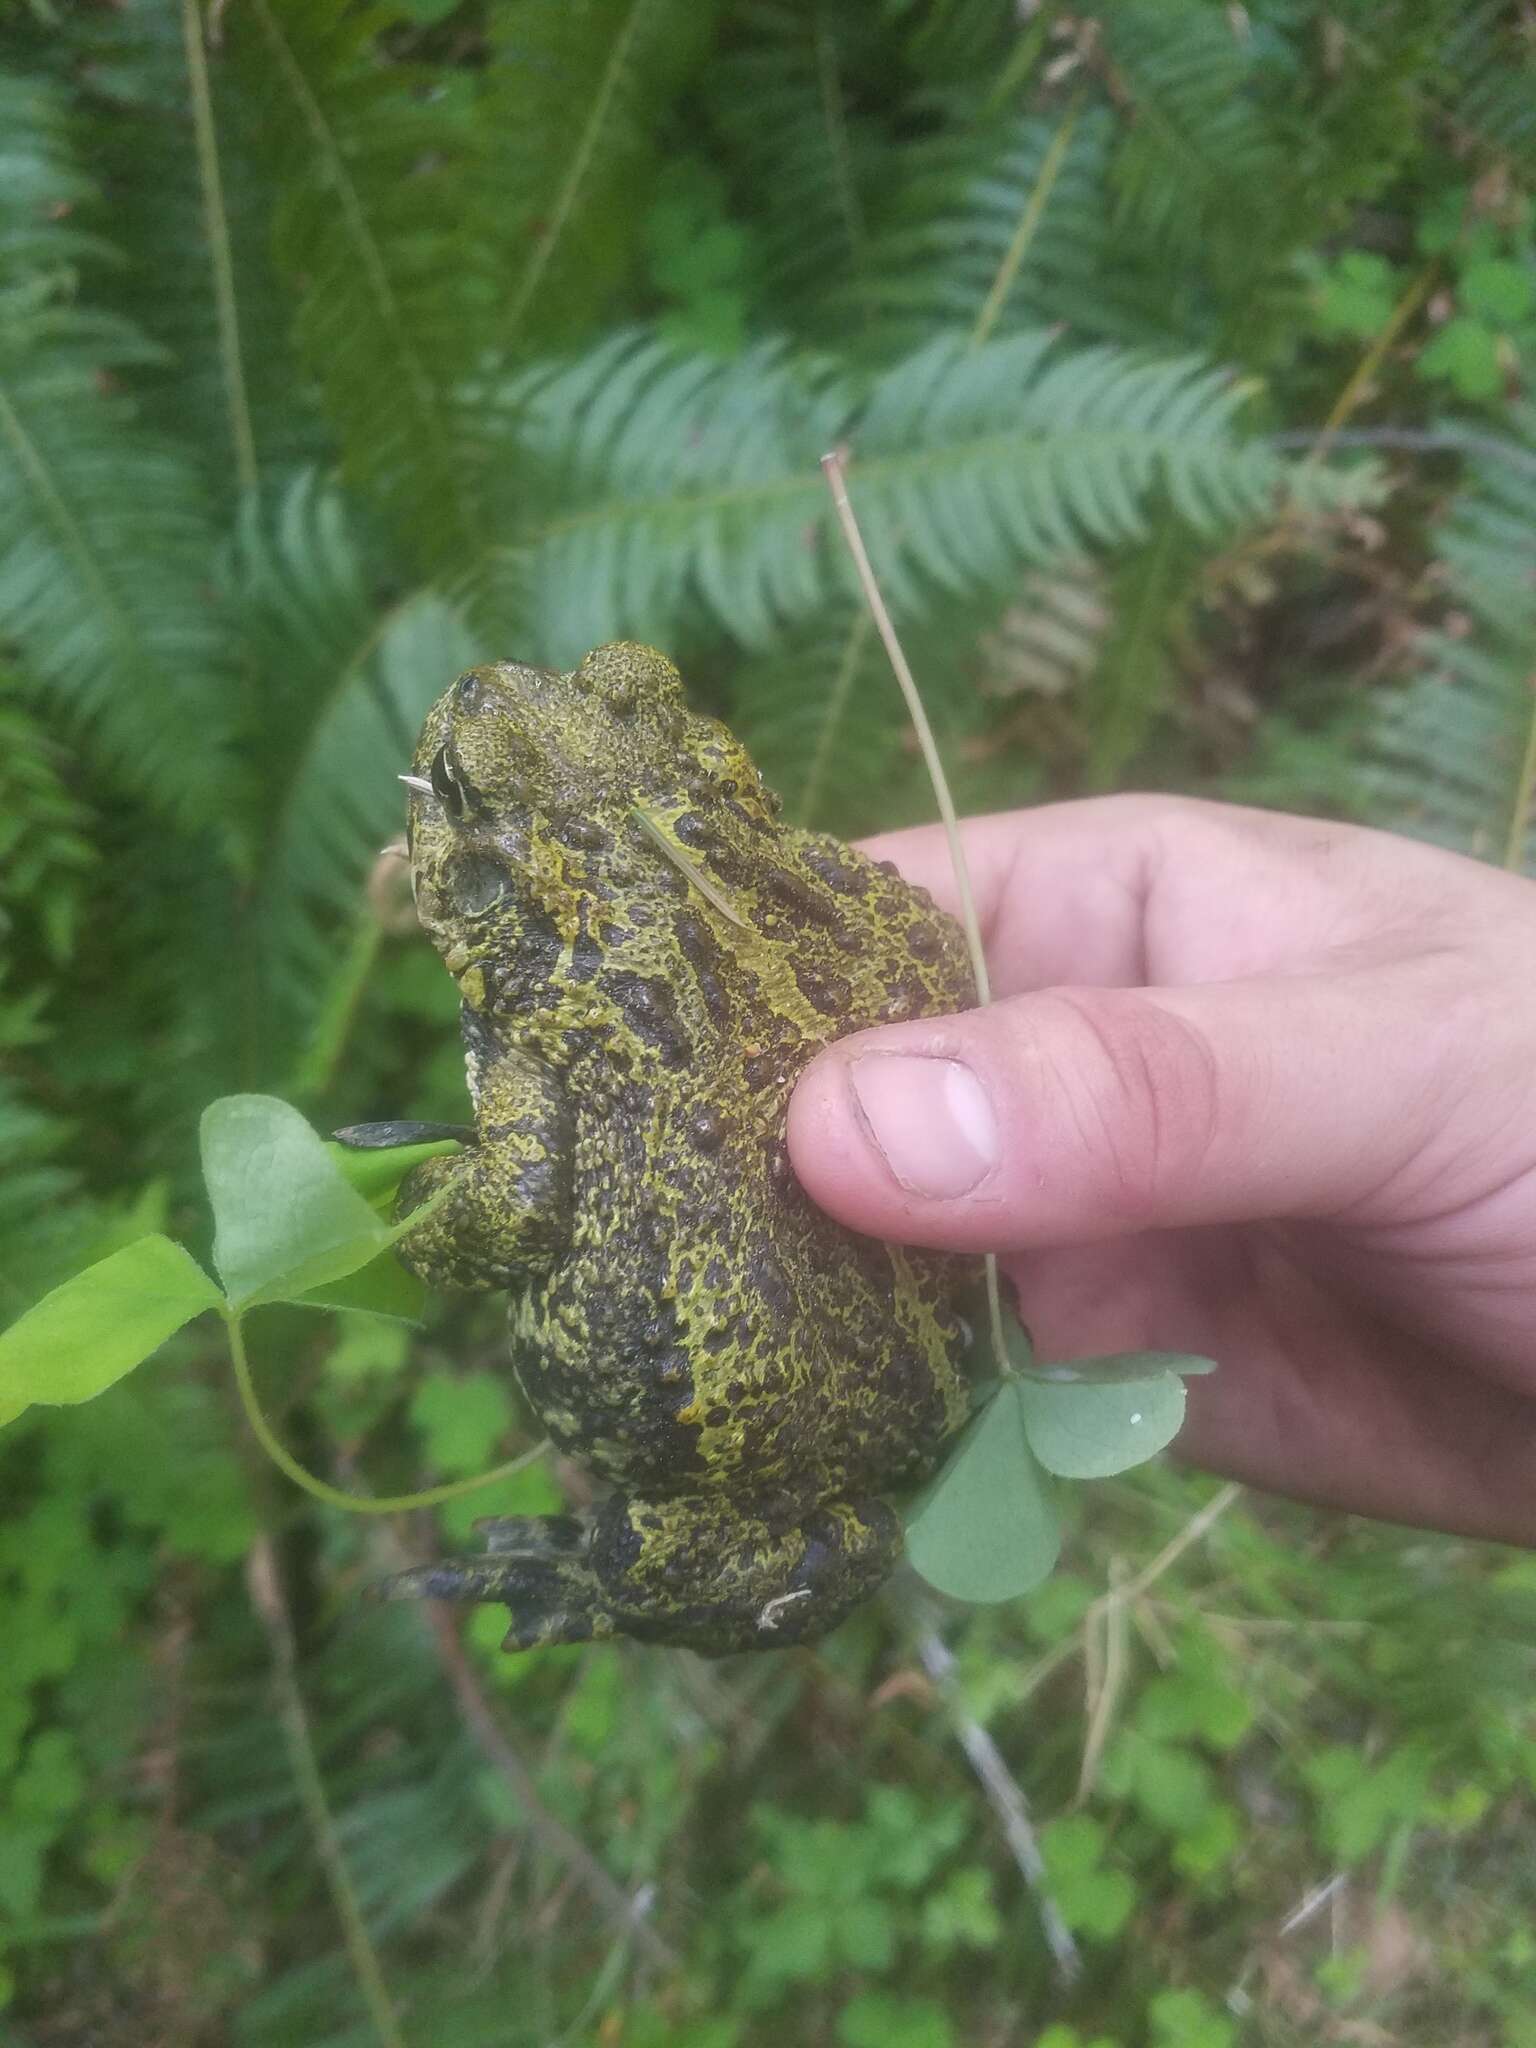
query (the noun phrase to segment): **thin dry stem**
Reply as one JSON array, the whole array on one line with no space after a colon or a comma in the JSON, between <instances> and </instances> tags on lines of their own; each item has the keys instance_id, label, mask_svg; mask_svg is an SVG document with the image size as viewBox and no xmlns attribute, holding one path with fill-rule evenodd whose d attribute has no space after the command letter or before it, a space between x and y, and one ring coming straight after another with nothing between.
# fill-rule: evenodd
<instances>
[{"instance_id":1,"label":"thin dry stem","mask_svg":"<svg viewBox=\"0 0 1536 2048\"><path fill-rule=\"evenodd\" d=\"M1306 460L1309 467L1318 464L1329 451L1335 435L1351 416L1365 395L1389 349L1408 321L1429 294L1439 274L1439 262L1435 258L1411 281L1341 390Z\"/></svg>"},{"instance_id":2,"label":"thin dry stem","mask_svg":"<svg viewBox=\"0 0 1536 2048\"><path fill-rule=\"evenodd\" d=\"M263 1532L254 1542L248 1557L247 1580L251 1600L268 1637L278 1698L278 1712L310 1834L343 1929L346 1948L353 1971L382 2048L406 2048L376 1953L339 1841L318 1764L298 1680L295 1640L271 1537Z\"/></svg>"},{"instance_id":3,"label":"thin dry stem","mask_svg":"<svg viewBox=\"0 0 1536 2048\"><path fill-rule=\"evenodd\" d=\"M1503 867L1512 872L1522 872L1536 801L1536 672L1532 672L1527 685L1530 697L1530 714L1524 750L1511 811L1509 827L1503 854Z\"/></svg>"},{"instance_id":4,"label":"thin dry stem","mask_svg":"<svg viewBox=\"0 0 1536 2048\"><path fill-rule=\"evenodd\" d=\"M951 1727L1000 1822L1008 1847L1033 1897L1044 1935L1062 1982L1071 1983L1081 1974L1082 1964L1077 1945L1050 1892L1045 1865L1023 1793L989 1732L966 1708L958 1683L954 1657L936 1631L930 1628L918 1631L915 1641L917 1652Z\"/></svg>"},{"instance_id":5,"label":"thin dry stem","mask_svg":"<svg viewBox=\"0 0 1536 2048\"><path fill-rule=\"evenodd\" d=\"M1101 1614L1102 1654L1088 1655L1090 1644L1098 1651L1098 1640L1091 1625L1085 1629L1085 1686L1088 1712L1086 1733L1074 1803L1081 1804L1091 1795L1113 1724L1127 1669L1126 1646L1127 1603L1120 1589L1121 1562L1115 1558L1110 1565L1111 1590Z\"/></svg>"},{"instance_id":6,"label":"thin dry stem","mask_svg":"<svg viewBox=\"0 0 1536 2048\"><path fill-rule=\"evenodd\" d=\"M997 271L970 338L970 348L979 348L989 337L1007 301L1050 198L1077 123L1081 95L1077 95L1069 105L1047 149L1012 238Z\"/></svg>"},{"instance_id":7,"label":"thin dry stem","mask_svg":"<svg viewBox=\"0 0 1536 2048\"><path fill-rule=\"evenodd\" d=\"M938 748L918 688L878 584L848 492L846 465L841 451L832 450L821 459L836 514L870 612L904 697L943 822L979 1004L984 1006L991 1001L990 980L959 822ZM1000 1376L1009 1377L1014 1371L1004 1332L996 1256L989 1253L985 1259L986 1289L993 1351Z\"/></svg>"},{"instance_id":8,"label":"thin dry stem","mask_svg":"<svg viewBox=\"0 0 1536 2048\"><path fill-rule=\"evenodd\" d=\"M452 1615L440 1602L426 1602L425 1609L437 1655L455 1695L463 1719L487 1759L507 1781L538 1844L561 1863L616 1929L632 1939L654 1965L671 1973L679 1967L676 1953L643 1916L650 1902L647 1891L632 1899L588 1850L581 1840L542 1803L532 1771L506 1735L468 1656Z\"/></svg>"}]
</instances>

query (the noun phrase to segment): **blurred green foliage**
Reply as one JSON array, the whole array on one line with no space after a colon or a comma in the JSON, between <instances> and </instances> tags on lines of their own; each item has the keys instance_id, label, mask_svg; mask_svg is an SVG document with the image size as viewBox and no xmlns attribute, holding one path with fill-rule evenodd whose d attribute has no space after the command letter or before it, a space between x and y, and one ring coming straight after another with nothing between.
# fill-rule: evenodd
<instances>
[{"instance_id":1,"label":"blurred green foliage","mask_svg":"<svg viewBox=\"0 0 1536 2048\"><path fill-rule=\"evenodd\" d=\"M8 0L0 45L0 1316L147 1231L197 1239L195 1119L215 1095L273 1089L325 1124L463 1109L450 984L409 931L394 780L426 702L473 656L565 659L617 631L660 639L753 747L797 814L847 833L928 815L922 772L833 535L815 458L846 439L855 496L967 808L1129 784L1197 789L1381 820L1514 864L1529 855L1536 498L1536 49L1517 0L1110 0L1083 9L995 0ZM495 1613L475 1614L458 1653L419 1616L358 1598L401 1554L463 1541L474 1513L551 1507L577 1476L536 1468L420 1527L362 1527L294 1495L250 1451L211 1340L194 1324L145 1372L82 1409L27 1412L0 1442L0 2041L30 2048L337 2048L377 2040L301 1782L296 1702L401 2040L443 2047L751 2048L788 2038L914 2048L1285 2048L1370 2040L1533 2048L1536 1567L1495 1552L1242 1502L1139 1590L1132 1578L1213 1496L1171 1469L1095 1487L1053 1581L1006 1610L944 1615L958 1692L935 1684L900 1607L863 1614L819 1654L711 1666L626 1645L500 1660ZM423 1330L269 1307L252 1322L253 1362L294 1450L338 1484L389 1493L484 1467L532 1442L489 1311L436 1306ZM1070 1988L954 1730L962 1711L990 1734L1035 1811L1049 1892L1085 1963Z\"/></svg>"}]
</instances>

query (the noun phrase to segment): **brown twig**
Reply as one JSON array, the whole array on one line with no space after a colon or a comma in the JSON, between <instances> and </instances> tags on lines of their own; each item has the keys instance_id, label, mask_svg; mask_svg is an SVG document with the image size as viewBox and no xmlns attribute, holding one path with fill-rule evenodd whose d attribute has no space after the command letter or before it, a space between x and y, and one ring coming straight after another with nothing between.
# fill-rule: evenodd
<instances>
[{"instance_id":1,"label":"brown twig","mask_svg":"<svg viewBox=\"0 0 1536 2048\"><path fill-rule=\"evenodd\" d=\"M455 1695L463 1719L485 1756L509 1784L538 1843L565 1866L608 1919L632 1938L656 1967L674 1972L680 1964L677 1954L644 1918L645 1901L631 1897L593 1856L579 1838L542 1803L532 1771L507 1737L466 1652L451 1612L440 1602L426 1602L425 1607L438 1658Z\"/></svg>"}]
</instances>

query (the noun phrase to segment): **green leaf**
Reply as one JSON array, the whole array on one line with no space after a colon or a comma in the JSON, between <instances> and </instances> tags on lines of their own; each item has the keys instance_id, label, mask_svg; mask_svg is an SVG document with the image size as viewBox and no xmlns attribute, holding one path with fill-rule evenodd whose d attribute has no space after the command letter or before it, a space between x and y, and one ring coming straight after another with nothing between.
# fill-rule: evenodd
<instances>
[{"instance_id":1,"label":"green leaf","mask_svg":"<svg viewBox=\"0 0 1536 2048\"><path fill-rule=\"evenodd\" d=\"M1322 1752L1304 1767L1306 1776L1319 1795L1319 1831L1331 1851L1345 1864L1357 1863L1377 1847L1394 1823L1419 1820L1431 1799L1431 1769L1423 1749L1404 1744L1375 1767L1363 1768L1358 1753L1341 1747Z\"/></svg>"},{"instance_id":2,"label":"green leaf","mask_svg":"<svg viewBox=\"0 0 1536 2048\"><path fill-rule=\"evenodd\" d=\"M1526 318L1536 300L1536 275L1530 265L1506 259L1491 258L1470 264L1462 273L1457 290L1458 300L1468 313L1481 317L1498 327L1509 328Z\"/></svg>"},{"instance_id":3,"label":"green leaf","mask_svg":"<svg viewBox=\"0 0 1536 2048\"><path fill-rule=\"evenodd\" d=\"M222 1302L218 1289L183 1248L158 1233L136 1241L63 1283L0 1334L0 1423L14 1419L31 1403L72 1404L91 1399L133 1369L195 1315Z\"/></svg>"},{"instance_id":4,"label":"green leaf","mask_svg":"<svg viewBox=\"0 0 1536 2048\"><path fill-rule=\"evenodd\" d=\"M890 1909L881 1898L866 1895L841 1901L834 1922L838 1950L843 1960L855 1970L880 1973L889 1967L895 1952L895 1923Z\"/></svg>"},{"instance_id":5,"label":"green leaf","mask_svg":"<svg viewBox=\"0 0 1536 2048\"><path fill-rule=\"evenodd\" d=\"M1475 399L1492 397L1502 388L1503 374L1496 334L1479 319L1459 315L1446 323L1418 358L1417 367L1422 375L1447 381L1464 397Z\"/></svg>"},{"instance_id":6,"label":"green leaf","mask_svg":"<svg viewBox=\"0 0 1536 2048\"><path fill-rule=\"evenodd\" d=\"M784 1984L819 1977L827 1964L831 1951L832 1927L827 1914L816 1905L798 1900L785 1905L751 1925L746 1932L749 1955L747 1974L749 1992L761 1998L764 1993L773 1994Z\"/></svg>"},{"instance_id":7,"label":"green leaf","mask_svg":"<svg viewBox=\"0 0 1536 2048\"><path fill-rule=\"evenodd\" d=\"M1119 1736L1105 1761L1103 1784L1113 1796L1130 1796L1146 1818L1170 1834L1180 1836L1201 1825L1214 1802L1214 1786L1209 1767L1191 1750L1172 1744L1155 1742L1129 1729Z\"/></svg>"},{"instance_id":8,"label":"green leaf","mask_svg":"<svg viewBox=\"0 0 1536 2048\"><path fill-rule=\"evenodd\" d=\"M915 1569L937 1589L957 1598L978 1602L1005 1601L1026 1592L1048 1575L1058 1555L1060 1536L1056 1514L1028 1444L1021 1397L1023 1382L1010 1381L998 1390L964 1430L952 1455L915 1503L907 1521L907 1553Z\"/></svg>"},{"instance_id":9,"label":"green leaf","mask_svg":"<svg viewBox=\"0 0 1536 2048\"><path fill-rule=\"evenodd\" d=\"M1217 1361L1199 1355L1170 1352L1147 1351L1081 1358L1028 1367L1029 1376L1051 1384L1133 1385L1174 1373L1184 1377L1205 1375L1217 1370Z\"/></svg>"},{"instance_id":10,"label":"green leaf","mask_svg":"<svg viewBox=\"0 0 1536 2048\"><path fill-rule=\"evenodd\" d=\"M1175 1868L1185 1875L1198 1880L1208 1877L1230 1861L1243 1839L1244 1822L1237 1809L1227 1802L1215 1801L1190 1825L1181 1830L1172 1850L1172 1861Z\"/></svg>"},{"instance_id":11,"label":"green leaf","mask_svg":"<svg viewBox=\"0 0 1536 2048\"><path fill-rule=\"evenodd\" d=\"M18 1824L10 1819L0 1831L0 1913L24 1921L36 1910L42 1888L45 1857L56 1833L50 1825L39 1823Z\"/></svg>"},{"instance_id":12,"label":"green leaf","mask_svg":"<svg viewBox=\"0 0 1536 2048\"><path fill-rule=\"evenodd\" d=\"M411 1419L424 1434L428 1459L433 1468L450 1476L470 1474L487 1468L498 1441L513 1422L513 1403L504 1383L485 1372L459 1375L438 1371L427 1376L416 1391L410 1406Z\"/></svg>"},{"instance_id":13,"label":"green leaf","mask_svg":"<svg viewBox=\"0 0 1536 2048\"><path fill-rule=\"evenodd\" d=\"M293 1298L297 1305L326 1310L349 1310L408 1324L420 1323L428 1293L416 1276L405 1267L391 1249L386 1249L356 1271L323 1283Z\"/></svg>"},{"instance_id":14,"label":"green leaf","mask_svg":"<svg viewBox=\"0 0 1536 2048\"><path fill-rule=\"evenodd\" d=\"M1002 1922L993 1900L991 1873L979 1866L967 1866L953 1872L943 1886L923 1901L922 1926L925 1941L934 1948L944 1952L961 1946L982 1949L994 1946L1002 1936Z\"/></svg>"},{"instance_id":15,"label":"green leaf","mask_svg":"<svg viewBox=\"0 0 1536 2048\"><path fill-rule=\"evenodd\" d=\"M1187 1663L1153 1679L1142 1692L1135 1713L1135 1726L1153 1740L1195 1736L1220 1752L1230 1751L1251 1727L1254 1711L1251 1701L1243 1692L1215 1677L1204 1674Z\"/></svg>"},{"instance_id":16,"label":"green leaf","mask_svg":"<svg viewBox=\"0 0 1536 2048\"><path fill-rule=\"evenodd\" d=\"M415 1166L432 1157L452 1155L463 1148L455 1141L447 1140L374 1149L361 1149L333 1141L326 1141L325 1151L344 1180L374 1207L387 1205L406 1176Z\"/></svg>"},{"instance_id":17,"label":"green leaf","mask_svg":"<svg viewBox=\"0 0 1536 2048\"><path fill-rule=\"evenodd\" d=\"M296 1110L275 1098L255 1095L223 1097L204 1112L201 1128L203 1170L216 1222L214 1259L234 1307L300 1297L365 1266L392 1241L392 1233L337 1169L325 1144Z\"/></svg>"},{"instance_id":18,"label":"green leaf","mask_svg":"<svg viewBox=\"0 0 1536 2048\"><path fill-rule=\"evenodd\" d=\"M1154 2048L1231 2048L1237 2037L1237 2030L1232 2021L1214 2009L1202 1994L1192 1988L1161 1992L1150 2001L1147 2014L1152 2023Z\"/></svg>"},{"instance_id":19,"label":"green leaf","mask_svg":"<svg viewBox=\"0 0 1536 2048\"><path fill-rule=\"evenodd\" d=\"M45 1729L33 1739L9 1793L13 1810L22 1819L57 1827L84 1799L87 1782L80 1763L75 1738L64 1729Z\"/></svg>"},{"instance_id":20,"label":"green leaf","mask_svg":"<svg viewBox=\"0 0 1536 2048\"><path fill-rule=\"evenodd\" d=\"M1375 252L1352 250L1342 255L1336 265L1319 280L1321 288L1316 306L1316 323L1323 333L1365 338L1379 332L1391 316L1400 286L1398 270Z\"/></svg>"},{"instance_id":21,"label":"green leaf","mask_svg":"<svg viewBox=\"0 0 1536 2048\"><path fill-rule=\"evenodd\" d=\"M1171 1372L1148 1379L1091 1384L1079 1381L1055 1383L1034 1376L1017 1382L1022 1419L1031 1450L1047 1470L1062 1476L1081 1478L1109 1476L1146 1461L1175 1437L1184 1419L1185 1393L1182 1381Z\"/></svg>"},{"instance_id":22,"label":"green leaf","mask_svg":"<svg viewBox=\"0 0 1536 2048\"><path fill-rule=\"evenodd\" d=\"M839 2014L836 2035L845 2048L951 2048L955 2038L948 2018L942 2007L933 2000L904 1998L877 1991L859 1993Z\"/></svg>"},{"instance_id":23,"label":"green leaf","mask_svg":"<svg viewBox=\"0 0 1536 2048\"><path fill-rule=\"evenodd\" d=\"M1109 1939L1118 1932L1135 1906L1136 1893L1133 1881L1123 1870L1102 1867L1102 1857L1106 1842L1104 1828L1088 1815L1068 1815L1047 1824L1041 1831L1041 1845L1046 1863L1051 1893L1068 1924L1076 1931Z\"/></svg>"}]
</instances>

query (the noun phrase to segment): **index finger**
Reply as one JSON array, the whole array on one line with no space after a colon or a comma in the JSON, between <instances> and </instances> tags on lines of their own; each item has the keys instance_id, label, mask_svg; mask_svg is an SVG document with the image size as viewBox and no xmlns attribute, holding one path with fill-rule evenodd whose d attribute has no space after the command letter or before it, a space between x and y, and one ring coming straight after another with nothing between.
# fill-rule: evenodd
<instances>
[{"instance_id":1,"label":"index finger","mask_svg":"<svg viewBox=\"0 0 1536 2048\"><path fill-rule=\"evenodd\" d=\"M1062 983L1116 987L1144 980L1142 921L1155 826L1143 799L1108 797L963 820L960 828L980 929L996 995ZM860 843L872 858L892 861L909 881L928 889L943 908L960 917L959 895L945 829L937 824L880 835Z\"/></svg>"},{"instance_id":2,"label":"index finger","mask_svg":"<svg viewBox=\"0 0 1536 2048\"><path fill-rule=\"evenodd\" d=\"M995 995L1004 996L1052 986L1139 986L1225 979L1294 967L1340 934L1340 906L1380 834L1310 819L1181 797L1124 795L1071 801L962 821L961 832ZM872 857L890 860L958 917L959 901L945 832L937 825L882 835L863 843Z\"/></svg>"}]
</instances>

